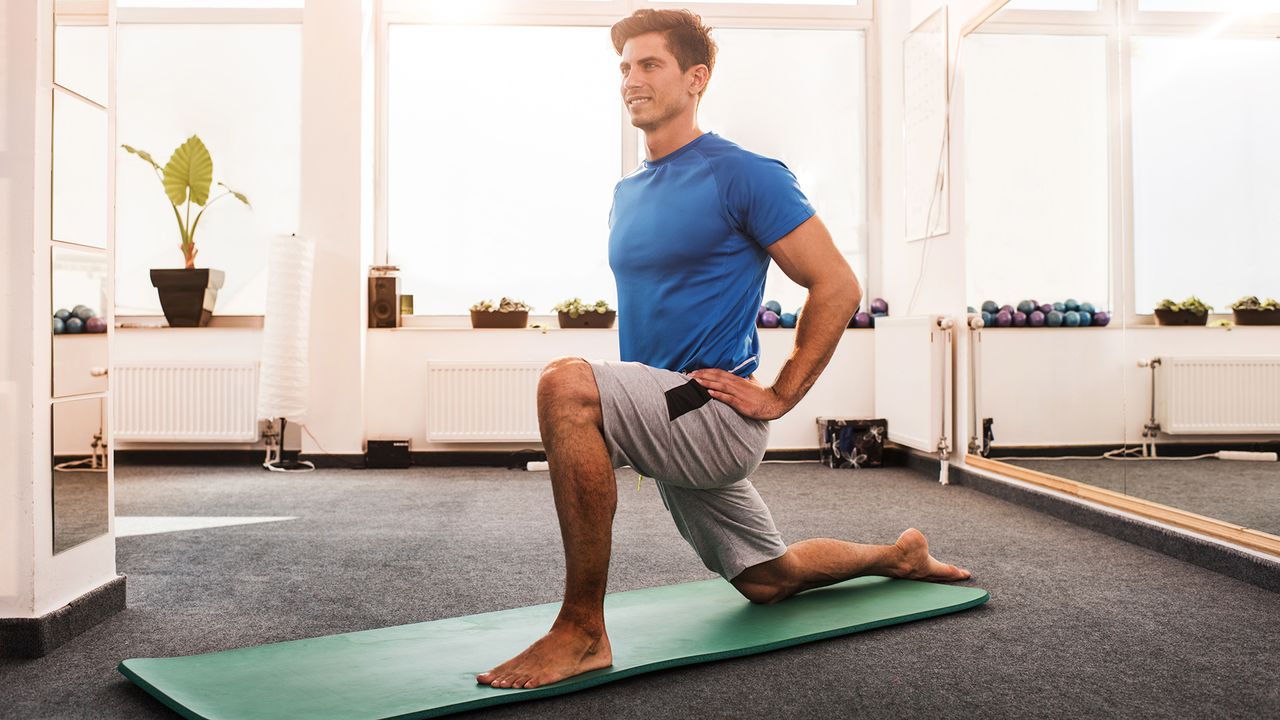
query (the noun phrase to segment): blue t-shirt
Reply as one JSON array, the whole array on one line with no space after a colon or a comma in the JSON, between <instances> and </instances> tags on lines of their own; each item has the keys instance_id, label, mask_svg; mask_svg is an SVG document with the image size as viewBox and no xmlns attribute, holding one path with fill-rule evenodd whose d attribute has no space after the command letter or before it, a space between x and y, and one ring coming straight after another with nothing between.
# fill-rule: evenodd
<instances>
[{"instance_id":1,"label":"blue t-shirt","mask_svg":"<svg viewBox=\"0 0 1280 720\"><path fill-rule=\"evenodd\" d=\"M750 152L713 133L706 133L660 159L645 162L616 185L610 217L609 261L617 284L621 359L681 372L712 367L730 371L760 353L755 321L762 299L770 257L765 249L816 213L784 163ZM742 377L750 375L759 364L755 359L735 371Z\"/></svg>"}]
</instances>

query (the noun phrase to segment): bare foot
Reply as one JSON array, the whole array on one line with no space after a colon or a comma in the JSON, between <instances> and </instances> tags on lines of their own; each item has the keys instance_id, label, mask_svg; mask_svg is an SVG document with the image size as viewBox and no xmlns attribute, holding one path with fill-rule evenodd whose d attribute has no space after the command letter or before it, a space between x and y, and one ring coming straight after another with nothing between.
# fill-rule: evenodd
<instances>
[{"instance_id":1,"label":"bare foot","mask_svg":"<svg viewBox=\"0 0 1280 720\"><path fill-rule=\"evenodd\" d=\"M602 627L598 636L569 623L556 623L549 632L517 656L487 672L476 676L476 682L498 688L529 689L552 683L593 670L612 665L611 647Z\"/></svg>"},{"instance_id":2,"label":"bare foot","mask_svg":"<svg viewBox=\"0 0 1280 720\"><path fill-rule=\"evenodd\" d=\"M895 545L903 554L903 572L896 577L935 582L957 581L968 579L972 576L968 571L949 564L942 563L929 554L927 540L921 532L914 528L909 528L900 535Z\"/></svg>"}]
</instances>

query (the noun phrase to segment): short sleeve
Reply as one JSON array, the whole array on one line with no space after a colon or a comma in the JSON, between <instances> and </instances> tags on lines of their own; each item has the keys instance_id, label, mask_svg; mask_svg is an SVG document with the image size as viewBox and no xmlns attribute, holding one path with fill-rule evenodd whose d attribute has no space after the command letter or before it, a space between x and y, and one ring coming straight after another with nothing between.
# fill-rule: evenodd
<instances>
[{"instance_id":1,"label":"short sleeve","mask_svg":"<svg viewBox=\"0 0 1280 720\"><path fill-rule=\"evenodd\" d=\"M782 161L748 153L740 157L717 173L727 213L734 227L762 247L767 247L783 237L814 215L816 211L802 191L794 175Z\"/></svg>"}]
</instances>

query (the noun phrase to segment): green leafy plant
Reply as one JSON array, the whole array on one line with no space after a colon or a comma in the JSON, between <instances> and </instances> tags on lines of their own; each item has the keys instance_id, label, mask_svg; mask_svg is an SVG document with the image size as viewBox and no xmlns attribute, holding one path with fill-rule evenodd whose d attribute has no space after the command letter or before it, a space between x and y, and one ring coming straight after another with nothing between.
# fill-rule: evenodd
<instances>
[{"instance_id":1,"label":"green leafy plant","mask_svg":"<svg viewBox=\"0 0 1280 720\"><path fill-rule=\"evenodd\" d=\"M486 312L504 312L531 311L532 307L523 302L503 297L496 306L491 300L483 300L478 302L470 308L471 311Z\"/></svg>"},{"instance_id":2,"label":"green leafy plant","mask_svg":"<svg viewBox=\"0 0 1280 720\"><path fill-rule=\"evenodd\" d=\"M1213 310L1212 306L1208 306L1195 296L1191 296L1179 303L1175 302L1170 299L1163 299L1157 307L1157 309L1171 310L1175 312L1186 311L1196 315L1205 315Z\"/></svg>"},{"instance_id":3,"label":"green leafy plant","mask_svg":"<svg viewBox=\"0 0 1280 720\"><path fill-rule=\"evenodd\" d=\"M1280 304L1274 298L1269 298L1265 301L1260 301L1258 297L1254 296L1246 296L1238 300L1229 307L1233 310L1249 310L1280 311Z\"/></svg>"},{"instance_id":4,"label":"green leafy plant","mask_svg":"<svg viewBox=\"0 0 1280 720\"><path fill-rule=\"evenodd\" d=\"M174 151L166 165L162 168L149 153L126 144L122 146L126 151L139 157L153 167L173 208L180 230L182 241L181 247L184 257L186 269L192 269L198 251L195 244L196 229L205 210L214 203L227 196L232 196L247 206L252 207L245 195L230 188L221 182L216 183L226 191L213 199L209 199L213 175L213 162L209 151L197 135L193 135ZM201 207L193 221L190 214L192 204ZM182 211L178 206L185 206Z\"/></svg>"},{"instance_id":5,"label":"green leafy plant","mask_svg":"<svg viewBox=\"0 0 1280 720\"><path fill-rule=\"evenodd\" d=\"M568 313L571 318L576 318L584 314L592 312L603 314L613 310L605 300L599 300L593 305L587 305L579 298L576 297L557 304L554 308L555 311Z\"/></svg>"}]
</instances>

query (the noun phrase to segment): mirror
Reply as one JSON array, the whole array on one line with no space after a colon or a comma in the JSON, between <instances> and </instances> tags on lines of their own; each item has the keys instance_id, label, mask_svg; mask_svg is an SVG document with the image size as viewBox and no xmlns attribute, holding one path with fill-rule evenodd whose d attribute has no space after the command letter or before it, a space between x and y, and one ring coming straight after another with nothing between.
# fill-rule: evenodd
<instances>
[{"instance_id":1,"label":"mirror","mask_svg":"<svg viewBox=\"0 0 1280 720\"><path fill-rule=\"evenodd\" d=\"M109 63L108 0L55 0L54 83L79 95L83 98L105 107L108 103L108 69Z\"/></svg>"},{"instance_id":2,"label":"mirror","mask_svg":"<svg viewBox=\"0 0 1280 720\"><path fill-rule=\"evenodd\" d=\"M906 237L908 241L925 239L949 232L950 215L949 142L948 104L949 100L949 75L947 9L944 5L908 34L903 44L904 102L904 162L906 221Z\"/></svg>"},{"instance_id":3,"label":"mirror","mask_svg":"<svg viewBox=\"0 0 1280 720\"><path fill-rule=\"evenodd\" d=\"M106 248L109 223L108 114L106 110L60 89L54 90L53 152L53 205L52 232L54 241Z\"/></svg>"},{"instance_id":4,"label":"mirror","mask_svg":"<svg viewBox=\"0 0 1280 720\"><path fill-rule=\"evenodd\" d=\"M1057 34L1000 23L1004 10L963 38L961 82L965 168L966 282L969 310L983 319L984 328L975 333L977 414L988 439L988 457L1008 464L1124 495L1129 462L1116 459L1133 441L1126 415L1129 384L1122 307L1123 264L1112 261L1121 235L1112 164L1117 145L1111 134L1107 32Z\"/></svg>"},{"instance_id":5,"label":"mirror","mask_svg":"<svg viewBox=\"0 0 1280 720\"><path fill-rule=\"evenodd\" d=\"M1011 3L963 38L959 104L963 127L967 283L972 311L989 311L989 325L976 334L973 394L979 417L992 419L991 458L1021 469L1079 483L1071 492L1189 528L1185 512L1215 519L1215 536L1272 553L1280 547L1280 499L1274 453L1280 446L1280 306L1267 311L1266 299L1280 299L1279 217L1273 200L1280 191L1280 137L1273 131L1280 114L1279 22L1260 29L1233 16L1127 27L1089 2L1023 2ZM1068 298L1112 314L1109 326L1067 327L1070 307L1043 309L1037 323L1056 310L1061 327L1017 327L1021 301L1072 304ZM1047 3L1081 11L1074 19L1034 12ZM1164 299L1182 306L1160 318L1155 311ZM1222 452L1243 452L1251 462L1226 459ZM1230 308L1250 295L1261 302ZM1213 308L1203 313L1192 297Z\"/></svg>"},{"instance_id":6,"label":"mirror","mask_svg":"<svg viewBox=\"0 0 1280 720\"><path fill-rule=\"evenodd\" d=\"M104 397L78 400L57 402L52 404L53 444L52 466L53 550L56 554L108 532L108 460Z\"/></svg>"},{"instance_id":7,"label":"mirror","mask_svg":"<svg viewBox=\"0 0 1280 720\"><path fill-rule=\"evenodd\" d=\"M106 392L108 388L108 319L105 311L107 302L108 264L106 253L102 251L55 246L52 250L51 328L52 332L52 393L54 397Z\"/></svg>"}]
</instances>

